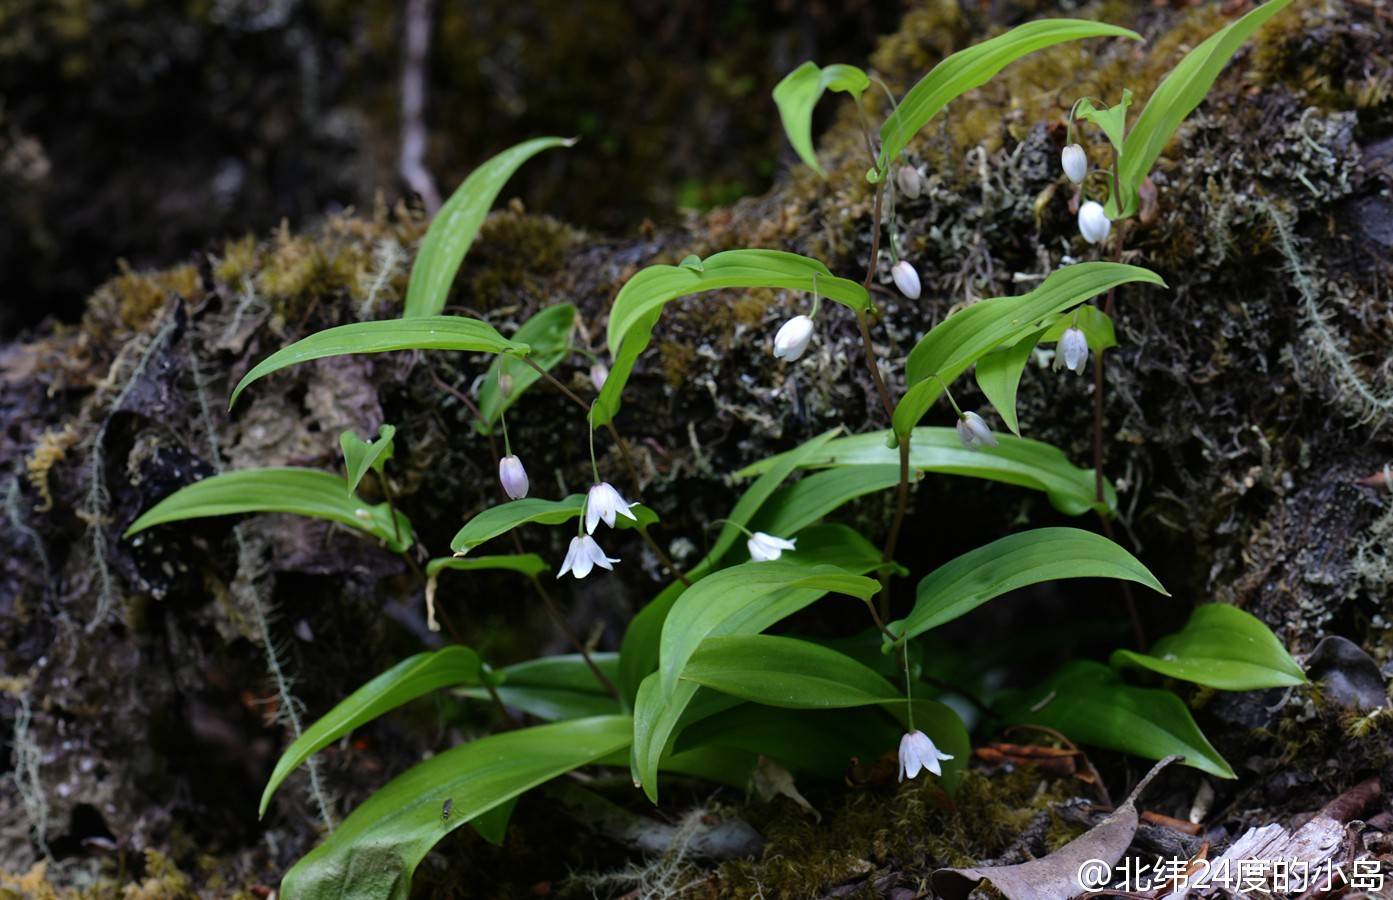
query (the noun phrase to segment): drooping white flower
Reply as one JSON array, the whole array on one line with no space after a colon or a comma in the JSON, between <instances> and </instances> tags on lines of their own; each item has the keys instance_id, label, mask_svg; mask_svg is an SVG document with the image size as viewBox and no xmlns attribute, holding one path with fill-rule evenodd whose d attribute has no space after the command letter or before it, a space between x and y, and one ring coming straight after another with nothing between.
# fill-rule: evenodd
<instances>
[{"instance_id":1,"label":"drooping white flower","mask_svg":"<svg viewBox=\"0 0 1393 900\"><path fill-rule=\"evenodd\" d=\"M593 386L598 391L602 390L609 374L609 368L602 362L597 361L589 368L589 376Z\"/></svg>"},{"instance_id":2,"label":"drooping white flower","mask_svg":"<svg viewBox=\"0 0 1393 900\"><path fill-rule=\"evenodd\" d=\"M922 177L915 167L908 165L901 165L896 172L896 183L902 195L906 198L912 200L919 198L922 192Z\"/></svg>"},{"instance_id":3,"label":"drooping white flower","mask_svg":"<svg viewBox=\"0 0 1393 900\"><path fill-rule=\"evenodd\" d=\"M921 731L916 730L903 735L899 747L899 778L901 782L907 777L911 779L915 778L921 770L926 770L937 776L942 776L941 761L952 760L954 756L941 753L930 738Z\"/></svg>"},{"instance_id":4,"label":"drooping white flower","mask_svg":"<svg viewBox=\"0 0 1393 900\"><path fill-rule=\"evenodd\" d=\"M1083 374L1089 355L1089 349L1086 337L1082 331L1075 327L1070 327L1062 334L1057 344L1056 351L1056 367L1062 362L1064 367L1078 374Z\"/></svg>"},{"instance_id":5,"label":"drooping white flower","mask_svg":"<svg viewBox=\"0 0 1393 900\"><path fill-rule=\"evenodd\" d=\"M969 449L978 450L983 446L992 447L998 446L998 442L991 430L981 416L973 411L963 413L956 424L957 433L963 445Z\"/></svg>"},{"instance_id":6,"label":"drooping white flower","mask_svg":"<svg viewBox=\"0 0 1393 900\"><path fill-rule=\"evenodd\" d=\"M1086 154L1081 145L1074 143L1066 146L1063 150L1061 156L1061 164L1064 172L1071 182L1078 184L1082 182L1087 172L1088 162Z\"/></svg>"},{"instance_id":7,"label":"drooping white flower","mask_svg":"<svg viewBox=\"0 0 1393 900\"><path fill-rule=\"evenodd\" d=\"M918 299L921 294L921 282L917 272L910 263L904 260L899 260L892 268L892 277L897 287L904 296L912 300Z\"/></svg>"},{"instance_id":8,"label":"drooping white flower","mask_svg":"<svg viewBox=\"0 0 1393 900\"><path fill-rule=\"evenodd\" d=\"M1110 232L1111 222L1106 215L1102 205L1094 201L1087 201L1080 206L1078 214L1078 225L1081 234L1088 243L1093 244L1099 243L1107 238Z\"/></svg>"},{"instance_id":9,"label":"drooping white flower","mask_svg":"<svg viewBox=\"0 0 1393 900\"><path fill-rule=\"evenodd\" d=\"M607 482L601 482L596 484L589 490L585 505L585 525L588 534L593 534L600 520L613 529L618 515L622 515L636 522L637 518L630 510L631 504L625 501L616 489Z\"/></svg>"},{"instance_id":10,"label":"drooping white flower","mask_svg":"<svg viewBox=\"0 0 1393 900\"><path fill-rule=\"evenodd\" d=\"M796 538L788 540L762 532L755 532L747 542L747 548L753 561L770 561L779 559L783 551L796 549Z\"/></svg>"},{"instance_id":11,"label":"drooping white flower","mask_svg":"<svg viewBox=\"0 0 1393 900\"><path fill-rule=\"evenodd\" d=\"M517 455L508 455L499 460L499 479L506 494L510 499L517 500L525 498L528 494L529 486L528 476L522 463Z\"/></svg>"},{"instance_id":12,"label":"drooping white flower","mask_svg":"<svg viewBox=\"0 0 1393 900\"><path fill-rule=\"evenodd\" d=\"M790 362L795 361L801 357L807 348L814 330L813 320L805 315L799 315L787 320L775 335L773 355L777 359L783 359Z\"/></svg>"},{"instance_id":13,"label":"drooping white flower","mask_svg":"<svg viewBox=\"0 0 1393 900\"><path fill-rule=\"evenodd\" d=\"M621 561L616 558L609 558L589 534L572 538L564 561L556 577L559 578L568 573L577 579L585 578L597 566L609 570L614 569L612 564Z\"/></svg>"}]
</instances>

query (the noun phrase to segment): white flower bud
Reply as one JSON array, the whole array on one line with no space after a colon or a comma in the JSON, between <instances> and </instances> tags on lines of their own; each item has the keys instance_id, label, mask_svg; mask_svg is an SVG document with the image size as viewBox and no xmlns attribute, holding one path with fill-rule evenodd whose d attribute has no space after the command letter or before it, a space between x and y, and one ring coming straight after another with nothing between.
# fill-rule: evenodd
<instances>
[{"instance_id":1,"label":"white flower bud","mask_svg":"<svg viewBox=\"0 0 1393 900\"><path fill-rule=\"evenodd\" d=\"M770 561L777 560L785 550L796 550L796 538L788 540L762 532L755 532L747 542L747 548L753 561Z\"/></svg>"},{"instance_id":2,"label":"white flower bud","mask_svg":"<svg viewBox=\"0 0 1393 900\"><path fill-rule=\"evenodd\" d=\"M1078 224L1080 232L1086 241L1091 244L1096 244L1106 239L1110 231L1111 223L1105 213L1103 206L1094 201L1087 201L1080 206L1078 213Z\"/></svg>"},{"instance_id":3,"label":"white flower bud","mask_svg":"<svg viewBox=\"0 0 1393 900\"><path fill-rule=\"evenodd\" d=\"M896 173L896 182L900 192L906 198L911 200L918 199L922 192L922 178L915 167L907 165L901 165Z\"/></svg>"},{"instance_id":4,"label":"white flower bud","mask_svg":"<svg viewBox=\"0 0 1393 900\"><path fill-rule=\"evenodd\" d=\"M1082 331L1075 327L1071 327L1062 334L1057 344L1056 351L1056 367L1062 362L1064 367L1078 374L1083 374L1089 355L1089 349L1086 337Z\"/></svg>"},{"instance_id":5,"label":"white flower bud","mask_svg":"<svg viewBox=\"0 0 1393 900\"><path fill-rule=\"evenodd\" d=\"M961 442L969 449L980 450L983 446L994 447L998 446L998 442L994 435L981 416L975 412L969 411L963 413L956 424L956 429Z\"/></svg>"},{"instance_id":6,"label":"white flower bud","mask_svg":"<svg viewBox=\"0 0 1393 900\"><path fill-rule=\"evenodd\" d=\"M892 277L897 287L904 296L912 300L918 299L921 294L921 283L918 273L908 261L901 260L892 267Z\"/></svg>"},{"instance_id":7,"label":"white flower bud","mask_svg":"<svg viewBox=\"0 0 1393 900\"><path fill-rule=\"evenodd\" d=\"M1081 145L1074 143L1066 146L1063 150L1061 156L1061 162L1063 170L1070 181L1077 185L1082 182L1087 172L1088 162L1086 154Z\"/></svg>"},{"instance_id":8,"label":"white flower bud","mask_svg":"<svg viewBox=\"0 0 1393 900\"><path fill-rule=\"evenodd\" d=\"M517 455L508 455L499 460L499 479L506 494L510 499L517 500L525 498L528 494L529 486L528 476L522 463Z\"/></svg>"},{"instance_id":9,"label":"white flower bud","mask_svg":"<svg viewBox=\"0 0 1393 900\"><path fill-rule=\"evenodd\" d=\"M795 361L801 357L807 348L814 330L813 320L804 314L789 319L775 335L773 355L777 359L783 359L790 362Z\"/></svg>"},{"instance_id":10,"label":"white flower bud","mask_svg":"<svg viewBox=\"0 0 1393 900\"><path fill-rule=\"evenodd\" d=\"M602 390L609 374L609 368L602 362L597 361L589 368L589 377L596 391Z\"/></svg>"}]
</instances>

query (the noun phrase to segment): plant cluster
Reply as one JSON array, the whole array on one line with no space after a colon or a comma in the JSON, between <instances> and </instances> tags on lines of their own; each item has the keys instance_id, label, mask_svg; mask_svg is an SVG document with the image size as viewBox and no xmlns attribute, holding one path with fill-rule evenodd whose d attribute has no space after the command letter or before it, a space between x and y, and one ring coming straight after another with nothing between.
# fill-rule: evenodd
<instances>
[{"instance_id":1,"label":"plant cluster","mask_svg":"<svg viewBox=\"0 0 1393 900\"><path fill-rule=\"evenodd\" d=\"M1077 659L1025 690L972 699L924 651L931 631L1014 589L1057 579L1106 578L1166 593L1148 569L1110 536L1117 498L1103 471L1101 414L1106 352L1115 345L1114 298L1121 285L1165 285L1156 272L1120 262L1130 219L1147 216L1158 198L1147 176L1165 146L1241 43L1293 0L1272 0L1218 31L1183 58L1129 125L1130 91L1111 105L1087 96L1073 104L1060 168L1076 192L1079 235L1113 257L1063 264L1027 293L981 300L949 316L917 341L904 361L905 392L892 398L870 335L883 240L892 283L910 301L922 293L919 275L900 250L892 213L897 195L918 197L922 175L899 161L910 141L945 106L1028 53L1070 40L1141 38L1124 28L1081 20L1034 21L945 58L898 100L876 132L866 123L862 96L876 81L856 66L802 64L773 90L786 133L802 160L820 172L811 129L813 108L827 90L849 94L861 111L874 205L870 257L862 280L839 277L816 259L773 249L738 249L642 269L625 283L609 309L607 362L587 359L594 397L580 398L551 373L571 355L577 309L566 303L544 308L507 338L480 319L442 314L455 275L502 185L526 159L572 142L546 137L512 147L474 171L439 211L417 253L401 318L330 327L277 351L245 373L230 401L264 376L312 360L345 354L453 350L493 356L470 407L480 432L501 431L500 502L464 522L446 555L419 565L411 521L395 506L389 469L397 432L386 424L373 440L342 434L345 475L303 468L254 469L215 475L181 489L142 514L125 534L194 517L281 511L329 519L379 541L420 571L432 630L436 584L446 571L505 570L526 579L565 630L544 576L584 578L615 566L611 530L632 529L664 565L672 581L632 618L618 653L599 653L568 633L576 652L494 669L473 649L457 643L407 659L363 685L303 732L282 755L260 801L263 815L280 784L315 753L360 725L440 688L497 707L499 731L435 755L384 785L285 876L285 896L406 896L415 866L444 835L465 824L500 842L519 795L580 766L628 766L634 785L657 803L664 772L744 787L761 757L806 777L837 777L851 757L876 758L898 745L900 779L931 773L952 794L971 754L969 727L1035 726L1083 743L1157 759L1173 754L1216 778L1234 777L1175 692L1146 683L1157 676L1235 692L1302 682L1303 672L1260 620L1229 605L1199 605L1185 626L1147 651L1120 649L1106 664ZM631 464L618 486L602 474L595 448L597 430L629 461L616 421L630 377L671 301L717 291L759 288L807 296L808 306L771 335L773 356L793 365L817 337L825 299L850 310L889 428L850 436L835 429L733 474L749 483L700 562L680 571L648 533L658 516L633 499L642 488ZM907 571L895 561L911 489L927 473L987 479L1042 492L1062 515L1096 517L1102 534L1080 527L1033 528L1010 534L940 565L918 583L912 609L895 619L886 586ZM534 496L522 449L508 440L507 411L543 380L564 393L586 418L592 485L587 492L550 500ZM1077 467L1056 447L1021 436L1015 401L1024 367L1042 351L1073 374L1093 369L1095 458L1091 470ZM866 611L866 631L834 640L765 633L784 619L828 597L852 598ZM855 497L893 490L894 516L880 543L829 517ZM573 527L574 536L560 565L526 549L517 529L526 524ZM1007 429L999 434L981 412L959 407L951 386L969 371ZM1086 127L1101 134L1110 165L1093 168ZM953 426L920 424L942 397L953 410ZM371 471L385 502L366 504L356 491ZM476 553L477 548L504 539L513 552ZM515 728L508 707L541 722Z\"/></svg>"}]
</instances>

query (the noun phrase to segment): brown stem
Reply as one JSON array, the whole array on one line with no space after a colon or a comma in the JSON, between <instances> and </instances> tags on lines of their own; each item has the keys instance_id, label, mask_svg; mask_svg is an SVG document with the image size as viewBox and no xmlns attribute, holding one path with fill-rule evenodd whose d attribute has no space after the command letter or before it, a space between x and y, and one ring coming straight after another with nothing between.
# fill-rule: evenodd
<instances>
[{"instance_id":1,"label":"brown stem","mask_svg":"<svg viewBox=\"0 0 1393 900\"><path fill-rule=\"evenodd\" d=\"M875 186L875 196L873 222L872 242L867 270L863 283L863 289L869 291L877 268L882 218L882 200L884 192L881 184L877 182Z\"/></svg>"},{"instance_id":2,"label":"brown stem","mask_svg":"<svg viewBox=\"0 0 1393 900\"><path fill-rule=\"evenodd\" d=\"M658 558L663 566L686 587L691 587L691 582L687 577L676 565L649 534L646 526L640 525L637 530L648 547Z\"/></svg>"},{"instance_id":3,"label":"brown stem","mask_svg":"<svg viewBox=\"0 0 1393 900\"><path fill-rule=\"evenodd\" d=\"M571 401L588 414L590 410L590 406L543 367L528 356L518 357L528 364L553 386Z\"/></svg>"},{"instance_id":4,"label":"brown stem","mask_svg":"<svg viewBox=\"0 0 1393 900\"><path fill-rule=\"evenodd\" d=\"M539 579L535 575L530 577L534 587L557 626L568 639L602 687L616 700L620 700L618 691L614 684L599 668L592 658L588 649L569 629L560 611Z\"/></svg>"},{"instance_id":5,"label":"brown stem","mask_svg":"<svg viewBox=\"0 0 1393 900\"><path fill-rule=\"evenodd\" d=\"M894 406L887 388L879 370L869 332L867 323L866 314L862 311L857 311L857 318L858 325L861 336L866 363L887 417L893 421Z\"/></svg>"}]
</instances>

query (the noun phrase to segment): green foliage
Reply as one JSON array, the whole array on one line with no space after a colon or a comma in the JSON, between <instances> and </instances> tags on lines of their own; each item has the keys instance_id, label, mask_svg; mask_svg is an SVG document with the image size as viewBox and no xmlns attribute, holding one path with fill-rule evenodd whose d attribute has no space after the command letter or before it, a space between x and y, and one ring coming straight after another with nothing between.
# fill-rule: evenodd
<instances>
[{"instance_id":1,"label":"green foliage","mask_svg":"<svg viewBox=\"0 0 1393 900\"><path fill-rule=\"evenodd\" d=\"M1168 596L1163 587L1145 567L1122 547L1100 535L1074 528L1057 527L1037 529L1014 534L968 552L933 571L918 583L915 607L905 619L886 626L903 640L912 638L959 617L993 598L1028 585L1077 577L1106 577L1136 582Z\"/></svg>"},{"instance_id":2,"label":"green foliage","mask_svg":"<svg viewBox=\"0 0 1393 900\"><path fill-rule=\"evenodd\" d=\"M620 713L619 705L598 680L580 655L557 655L528 660L509 666L494 674L492 682L502 703L545 721L564 720ZM613 681L618 671L618 655L613 653L591 653L591 659L604 675ZM457 693L477 700L486 701L491 699L487 691L482 686L460 688Z\"/></svg>"},{"instance_id":3,"label":"green foliage","mask_svg":"<svg viewBox=\"0 0 1393 900\"><path fill-rule=\"evenodd\" d=\"M552 525L562 524L581 515L587 495L571 494L561 500L552 501L539 498L527 498L506 502L486 509L474 517L459 530L451 541L451 550L458 554L467 553L478 545L508 532L524 524L530 523ZM656 515L647 507L635 506L630 509L637 518L637 523L622 516L617 518L616 527L645 527L658 521Z\"/></svg>"},{"instance_id":4,"label":"green foliage","mask_svg":"<svg viewBox=\"0 0 1393 900\"><path fill-rule=\"evenodd\" d=\"M1010 345L999 347L981 356L975 366L975 378L980 389L996 410L1012 433L1019 436L1020 431L1016 410L1016 402L1019 383L1025 367L1045 331L1041 330L1023 337Z\"/></svg>"},{"instance_id":5,"label":"green foliage","mask_svg":"<svg viewBox=\"0 0 1393 900\"><path fill-rule=\"evenodd\" d=\"M1149 759L1160 759L1173 753L1185 756L1185 764L1223 779L1235 778L1232 769L1204 737L1181 699L1168 691L1127 685L1110 667L1091 661L1079 660L1067 664L1039 686L997 707L1008 723L1029 723L1054 728L1079 743L1130 753Z\"/></svg>"},{"instance_id":6,"label":"green foliage","mask_svg":"<svg viewBox=\"0 0 1393 900\"><path fill-rule=\"evenodd\" d=\"M756 634L732 634L705 638L698 646L681 673L682 679L752 702L770 706L800 709L832 709L904 701L903 693L875 671L836 650L795 638Z\"/></svg>"},{"instance_id":7,"label":"green foliage","mask_svg":"<svg viewBox=\"0 0 1393 900\"><path fill-rule=\"evenodd\" d=\"M1010 63L1037 50L1064 42L1094 37L1123 37L1135 40L1142 39L1135 32L1115 26L1082 20L1044 19L1021 25L999 36L953 54L944 59L907 92L880 129L882 144L873 178L883 177L891 164L909 142L943 107L962 94L987 82Z\"/></svg>"},{"instance_id":8,"label":"green foliage","mask_svg":"<svg viewBox=\"0 0 1393 900\"><path fill-rule=\"evenodd\" d=\"M445 307L450 286L486 215L504 184L522 164L538 153L551 148L573 146L576 140L548 137L525 141L491 158L473 171L442 206L429 227L413 265L403 312L403 318L438 316Z\"/></svg>"},{"instance_id":9,"label":"green foliage","mask_svg":"<svg viewBox=\"0 0 1393 900\"><path fill-rule=\"evenodd\" d=\"M398 776L362 803L335 831L288 872L281 885L285 900L323 900L356 897L404 900L409 896L412 872L430 849L451 831L551 779L616 752L628 744L632 735L631 720L625 716L599 716L492 734L440 753ZM448 799L453 813L443 820L442 807Z\"/></svg>"},{"instance_id":10,"label":"green foliage","mask_svg":"<svg viewBox=\"0 0 1393 900\"><path fill-rule=\"evenodd\" d=\"M1097 107L1090 98L1082 98L1076 106L1076 114L1078 118L1091 122L1102 130L1118 153L1123 152L1126 129L1126 117L1133 98L1131 90L1124 89L1120 102L1110 107Z\"/></svg>"},{"instance_id":11,"label":"green foliage","mask_svg":"<svg viewBox=\"0 0 1393 900\"><path fill-rule=\"evenodd\" d=\"M773 97L778 108L786 134L802 160L825 178L826 172L817 160L812 141L812 116L814 108L825 91L830 90L848 93L856 102L871 83L865 72L854 66L838 64L822 68L809 60L785 76L773 90Z\"/></svg>"},{"instance_id":12,"label":"green foliage","mask_svg":"<svg viewBox=\"0 0 1393 900\"><path fill-rule=\"evenodd\" d=\"M474 424L481 433L490 433L494 424L503 413L515 403L526 390L542 378L542 374L522 359L512 354L502 354L494 358L479 391L478 406L484 422ZM567 356L578 310L571 304L557 304L540 310L521 325L512 339L531 348L527 358L548 372ZM512 385L506 395L501 389L503 375Z\"/></svg>"},{"instance_id":13,"label":"green foliage","mask_svg":"<svg viewBox=\"0 0 1393 900\"><path fill-rule=\"evenodd\" d=\"M251 383L271 373L312 360L342 355L374 353L411 349L436 349L494 353L528 354L527 345L504 339L492 326L478 319L454 316L424 316L407 320L389 320L353 323L320 331L277 351L251 369L238 383L231 396L229 409Z\"/></svg>"},{"instance_id":14,"label":"green foliage","mask_svg":"<svg viewBox=\"0 0 1393 900\"><path fill-rule=\"evenodd\" d=\"M1053 507L1068 515L1079 515L1096 509L1108 515L1116 509L1116 494L1110 482L1105 482L1105 509L1095 502L1095 482L1092 470L1076 468L1058 448L1035 440L998 435L999 447L977 451L964 448L953 427L917 427L912 431L910 465L916 471L980 478L1044 491ZM877 431L838 438L806 456L798 465L808 468L843 467L866 467L880 470L876 476L866 476L870 484L847 482L842 490L848 493L884 488L886 467L894 467L898 478L898 452L887 445L888 431ZM738 478L763 473L784 455L780 455L755 463L736 473ZM811 485L796 491L806 497L822 490ZM780 506L790 504L784 498Z\"/></svg>"},{"instance_id":15,"label":"green foliage","mask_svg":"<svg viewBox=\"0 0 1393 900\"><path fill-rule=\"evenodd\" d=\"M481 662L476 652L465 646L453 645L437 651L414 655L374 678L355 691L303 732L280 757L261 797L259 815L264 816L272 797L285 778L313 754L354 729L408 702L440 688L469 683L477 683L481 674Z\"/></svg>"},{"instance_id":16,"label":"green foliage","mask_svg":"<svg viewBox=\"0 0 1393 900\"><path fill-rule=\"evenodd\" d=\"M894 430L899 439L907 435L945 388L975 362L998 347L1020 341L1043 327L1044 321L1120 284L1142 282L1165 286L1160 277L1146 269L1110 262L1088 262L1071 265L1052 272L1039 287L1023 295L983 300L947 318L921 339L910 353L906 366L907 391L896 407L893 418Z\"/></svg>"},{"instance_id":17,"label":"green foliage","mask_svg":"<svg viewBox=\"0 0 1393 900\"><path fill-rule=\"evenodd\" d=\"M395 426L383 423L379 430L379 438L370 442L365 442L352 431L345 431L340 436L340 445L344 455L347 474L347 492L353 495L367 471L371 470L381 475L386 462L393 457L393 441L396 431Z\"/></svg>"},{"instance_id":18,"label":"green foliage","mask_svg":"<svg viewBox=\"0 0 1393 900\"><path fill-rule=\"evenodd\" d=\"M591 419L594 425L610 423L619 410L621 395L639 355L646 349L665 305L676 298L708 291L733 288L771 288L818 293L860 312L870 308L869 296L859 283L834 276L822 262L784 251L746 249L720 252L696 264L648 266L628 280L617 296L611 309L607 337L612 359L610 374L592 408Z\"/></svg>"},{"instance_id":19,"label":"green foliage","mask_svg":"<svg viewBox=\"0 0 1393 900\"><path fill-rule=\"evenodd\" d=\"M280 467L236 471L212 476L184 487L165 498L137 518L123 534L128 538L155 525L197 518L248 513L287 513L331 520L376 537L395 552L404 552L412 543L411 525L404 515L397 511L394 525L392 513L387 504L368 505L352 494L343 478L323 471L294 467Z\"/></svg>"},{"instance_id":20,"label":"green foliage","mask_svg":"<svg viewBox=\"0 0 1393 900\"><path fill-rule=\"evenodd\" d=\"M445 557L432 559L427 564L425 571L429 578L436 578L440 572L447 570L461 571L502 570L513 571L530 576L540 575L549 569L548 563L535 553L522 553L520 554L494 555L475 557Z\"/></svg>"},{"instance_id":21,"label":"green foliage","mask_svg":"<svg viewBox=\"0 0 1393 900\"><path fill-rule=\"evenodd\" d=\"M1106 210L1108 218L1116 219L1134 214L1138 203L1138 190L1177 128L1202 101L1229 60L1260 26L1291 4L1294 0L1269 0L1217 32L1189 52L1172 70L1153 93L1123 144L1119 176L1122 198L1110 197Z\"/></svg>"},{"instance_id":22,"label":"green foliage","mask_svg":"<svg viewBox=\"0 0 1393 900\"><path fill-rule=\"evenodd\" d=\"M1115 668L1131 667L1145 669L1170 677L1222 690L1239 691L1292 686L1306 682L1304 672L1265 624L1250 614L1231 605L1215 603L1198 606L1182 630L1159 639L1148 654L1125 650L1114 651L1111 662Z\"/></svg>"}]
</instances>

